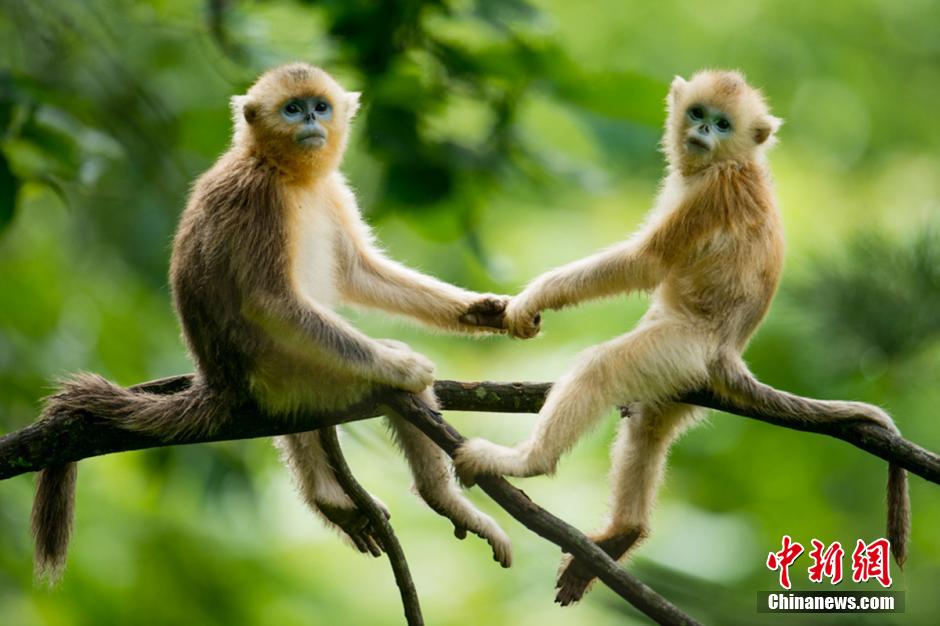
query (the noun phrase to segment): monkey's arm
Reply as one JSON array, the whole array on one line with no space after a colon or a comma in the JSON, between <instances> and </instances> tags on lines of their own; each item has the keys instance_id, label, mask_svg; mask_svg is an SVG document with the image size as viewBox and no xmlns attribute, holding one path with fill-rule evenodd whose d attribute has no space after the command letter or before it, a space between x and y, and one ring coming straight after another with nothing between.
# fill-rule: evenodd
<instances>
[{"instance_id":1,"label":"monkey's arm","mask_svg":"<svg viewBox=\"0 0 940 626\"><path fill-rule=\"evenodd\" d=\"M502 315L508 298L487 294L479 294L464 290L406 267L386 257L374 244L368 228L356 214L347 216L345 235L338 243L342 268L340 287L344 298L351 302L410 316L426 324L445 329L468 332L503 328Z\"/></svg>"},{"instance_id":2,"label":"monkey's arm","mask_svg":"<svg viewBox=\"0 0 940 626\"><path fill-rule=\"evenodd\" d=\"M665 272L662 263L647 251L642 239L631 239L623 243L545 273L535 279L517 296L512 299L506 314L507 326L514 335L526 337L537 333L538 313L545 309L559 309L585 301L630 291L651 289L661 281Z\"/></svg>"},{"instance_id":3,"label":"monkey's arm","mask_svg":"<svg viewBox=\"0 0 940 626\"><path fill-rule=\"evenodd\" d=\"M256 291L246 299L245 316L256 323L275 344L286 353L309 358L320 358L333 368L377 382L418 393L433 382L433 364L420 354L412 351L403 344L372 339L356 329L340 316L310 300L269 292Z\"/></svg>"}]
</instances>

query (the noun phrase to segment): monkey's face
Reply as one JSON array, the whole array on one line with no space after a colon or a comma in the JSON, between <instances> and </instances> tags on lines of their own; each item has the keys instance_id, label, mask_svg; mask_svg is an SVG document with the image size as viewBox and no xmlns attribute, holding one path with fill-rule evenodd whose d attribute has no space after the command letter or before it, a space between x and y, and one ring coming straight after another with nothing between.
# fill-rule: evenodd
<instances>
[{"instance_id":1,"label":"monkey's face","mask_svg":"<svg viewBox=\"0 0 940 626\"><path fill-rule=\"evenodd\" d=\"M721 142L731 137L733 128L728 115L719 108L697 103L689 106L686 112L686 129L684 135L684 147L690 153L704 156L717 151L720 147Z\"/></svg>"},{"instance_id":2,"label":"monkey's face","mask_svg":"<svg viewBox=\"0 0 940 626\"><path fill-rule=\"evenodd\" d=\"M695 171L716 162L734 160L745 161L753 158L758 150L770 145L769 139L780 124L780 120L770 115L760 93L748 85L740 74L734 72L707 71L698 73L689 81L678 77L673 81L668 100L668 122L663 144L671 163L684 171Z\"/></svg>"},{"instance_id":3,"label":"monkey's face","mask_svg":"<svg viewBox=\"0 0 940 626\"><path fill-rule=\"evenodd\" d=\"M302 149L318 149L323 147L328 143L329 133L328 125L333 118L333 104L325 97L293 97L281 106L280 113L285 122L291 126L293 139Z\"/></svg>"},{"instance_id":4,"label":"monkey's face","mask_svg":"<svg viewBox=\"0 0 940 626\"><path fill-rule=\"evenodd\" d=\"M295 63L270 70L261 77L245 96L236 96L232 102L236 125L235 142L250 146L279 163L282 168L302 174L320 172L338 166L345 148L349 124L359 105L359 94L347 92L326 72L310 65Z\"/></svg>"}]
</instances>

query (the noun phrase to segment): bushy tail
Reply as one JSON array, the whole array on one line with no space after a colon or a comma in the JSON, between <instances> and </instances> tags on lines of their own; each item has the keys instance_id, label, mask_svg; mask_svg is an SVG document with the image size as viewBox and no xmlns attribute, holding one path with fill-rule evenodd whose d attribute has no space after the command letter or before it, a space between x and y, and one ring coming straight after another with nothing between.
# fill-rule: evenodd
<instances>
[{"instance_id":1,"label":"bushy tail","mask_svg":"<svg viewBox=\"0 0 940 626\"><path fill-rule=\"evenodd\" d=\"M118 386L97 375L82 373L62 382L59 391L46 399L42 419L59 419L82 413L101 419L114 421L124 428L170 437L188 433L211 432L222 419L225 405L198 382L191 387L173 394L164 395L131 391ZM35 570L38 578L47 578L51 585L58 580L64 568L73 522L77 467L76 462L48 467L39 472L31 519L31 528L35 543Z\"/></svg>"},{"instance_id":2,"label":"bushy tail","mask_svg":"<svg viewBox=\"0 0 940 626\"><path fill-rule=\"evenodd\" d=\"M859 402L815 400L780 391L758 381L740 358L735 355L729 355L716 361L711 369L712 390L721 397L744 408L750 408L765 414L799 419L807 423L846 420L866 420L874 422L892 433L900 432L889 415L877 406ZM901 568L906 560L910 530L910 505L906 470L889 462L887 490L887 537L891 544L892 555Z\"/></svg>"},{"instance_id":3,"label":"bushy tail","mask_svg":"<svg viewBox=\"0 0 940 626\"><path fill-rule=\"evenodd\" d=\"M72 533L74 501L77 473L77 463L68 463L64 465L49 466L38 473L35 495L31 517L31 531L35 542L34 565L35 573L38 579L46 578L50 585L54 585L59 579L64 568L69 540Z\"/></svg>"}]
</instances>

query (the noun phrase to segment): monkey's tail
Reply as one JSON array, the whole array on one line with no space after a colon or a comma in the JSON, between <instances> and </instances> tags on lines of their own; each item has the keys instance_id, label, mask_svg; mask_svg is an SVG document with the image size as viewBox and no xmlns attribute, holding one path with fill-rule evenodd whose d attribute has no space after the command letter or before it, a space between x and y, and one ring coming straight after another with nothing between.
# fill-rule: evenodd
<instances>
[{"instance_id":1,"label":"monkey's tail","mask_svg":"<svg viewBox=\"0 0 940 626\"><path fill-rule=\"evenodd\" d=\"M72 532L74 513L74 502L77 473L77 462L60 465L50 466L38 472L35 496L31 516L31 530L35 544L34 563L35 573L38 579L46 578L50 585L54 585L59 579L64 568L69 540Z\"/></svg>"},{"instance_id":2,"label":"monkey's tail","mask_svg":"<svg viewBox=\"0 0 940 626\"><path fill-rule=\"evenodd\" d=\"M41 419L56 419L79 413L85 413L99 419L112 420L122 427L166 437L188 433L210 432L220 420L225 403L218 401L208 389L199 382L184 390L168 395L131 391L118 386L97 375L82 373L62 382L59 390L45 400ZM77 473L77 462L48 466L39 472L31 518L31 530L35 543L34 567L38 579L46 578L52 586L59 580L65 565L68 545L72 530Z\"/></svg>"},{"instance_id":3,"label":"monkey's tail","mask_svg":"<svg viewBox=\"0 0 940 626\"><path fill-rule=\"evenodd\" d=\"M795 417L807 423L846 420L866 420L874 422L892 433L900 432L889 415L877 406L859 402L818 400L804 397L778 390L757 380L738 355L725 355L714 362L710 368L712 391L731 403L772 415L777 415L791 419ZM887 488L887 537L890 541L892 554L900 568L906 562L910 530L910 504L906 470L889 462Z\"/></svg>"}]
</instances>

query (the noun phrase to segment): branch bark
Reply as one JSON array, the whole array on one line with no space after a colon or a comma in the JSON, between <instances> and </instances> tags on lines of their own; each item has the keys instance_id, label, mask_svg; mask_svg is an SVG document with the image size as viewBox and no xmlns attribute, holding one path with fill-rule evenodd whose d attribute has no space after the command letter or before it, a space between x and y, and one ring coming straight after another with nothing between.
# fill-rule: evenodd
<instances>
[{"instance_id":1,"label":"branch bark","mask_svg":"<svg viewBox=\"0 0 940 626\"><path fill-rule=\"evenodd\" d=\"M371 418L381 414L382 393L338 412L312 413L287 422L258 419L262 412L256 407L244 407L212 435L188 436L168 441L144 434L127 431L87 413L38 422L0 438L0 480L55 465L111 453L156 447L271 436L313 430L325 426ZM848 421L829 423L802 421L786 414L762 413L726 401L707 391L694 391L682 395L676 400L747 417L782 427L831 436L847 442L871 454L898 465L931 482L940 484L940 456L905 439L867 422ZM539 410L551 385L547 383L524 383L462 382L442 380L435 383L434 388L443 409L448 410L491 412L533 413ZM153 393L171 393L187 387L192 381L192 375L183 375L150 381L130 388L138 391Z\"/></svg>"}]
</instances>

